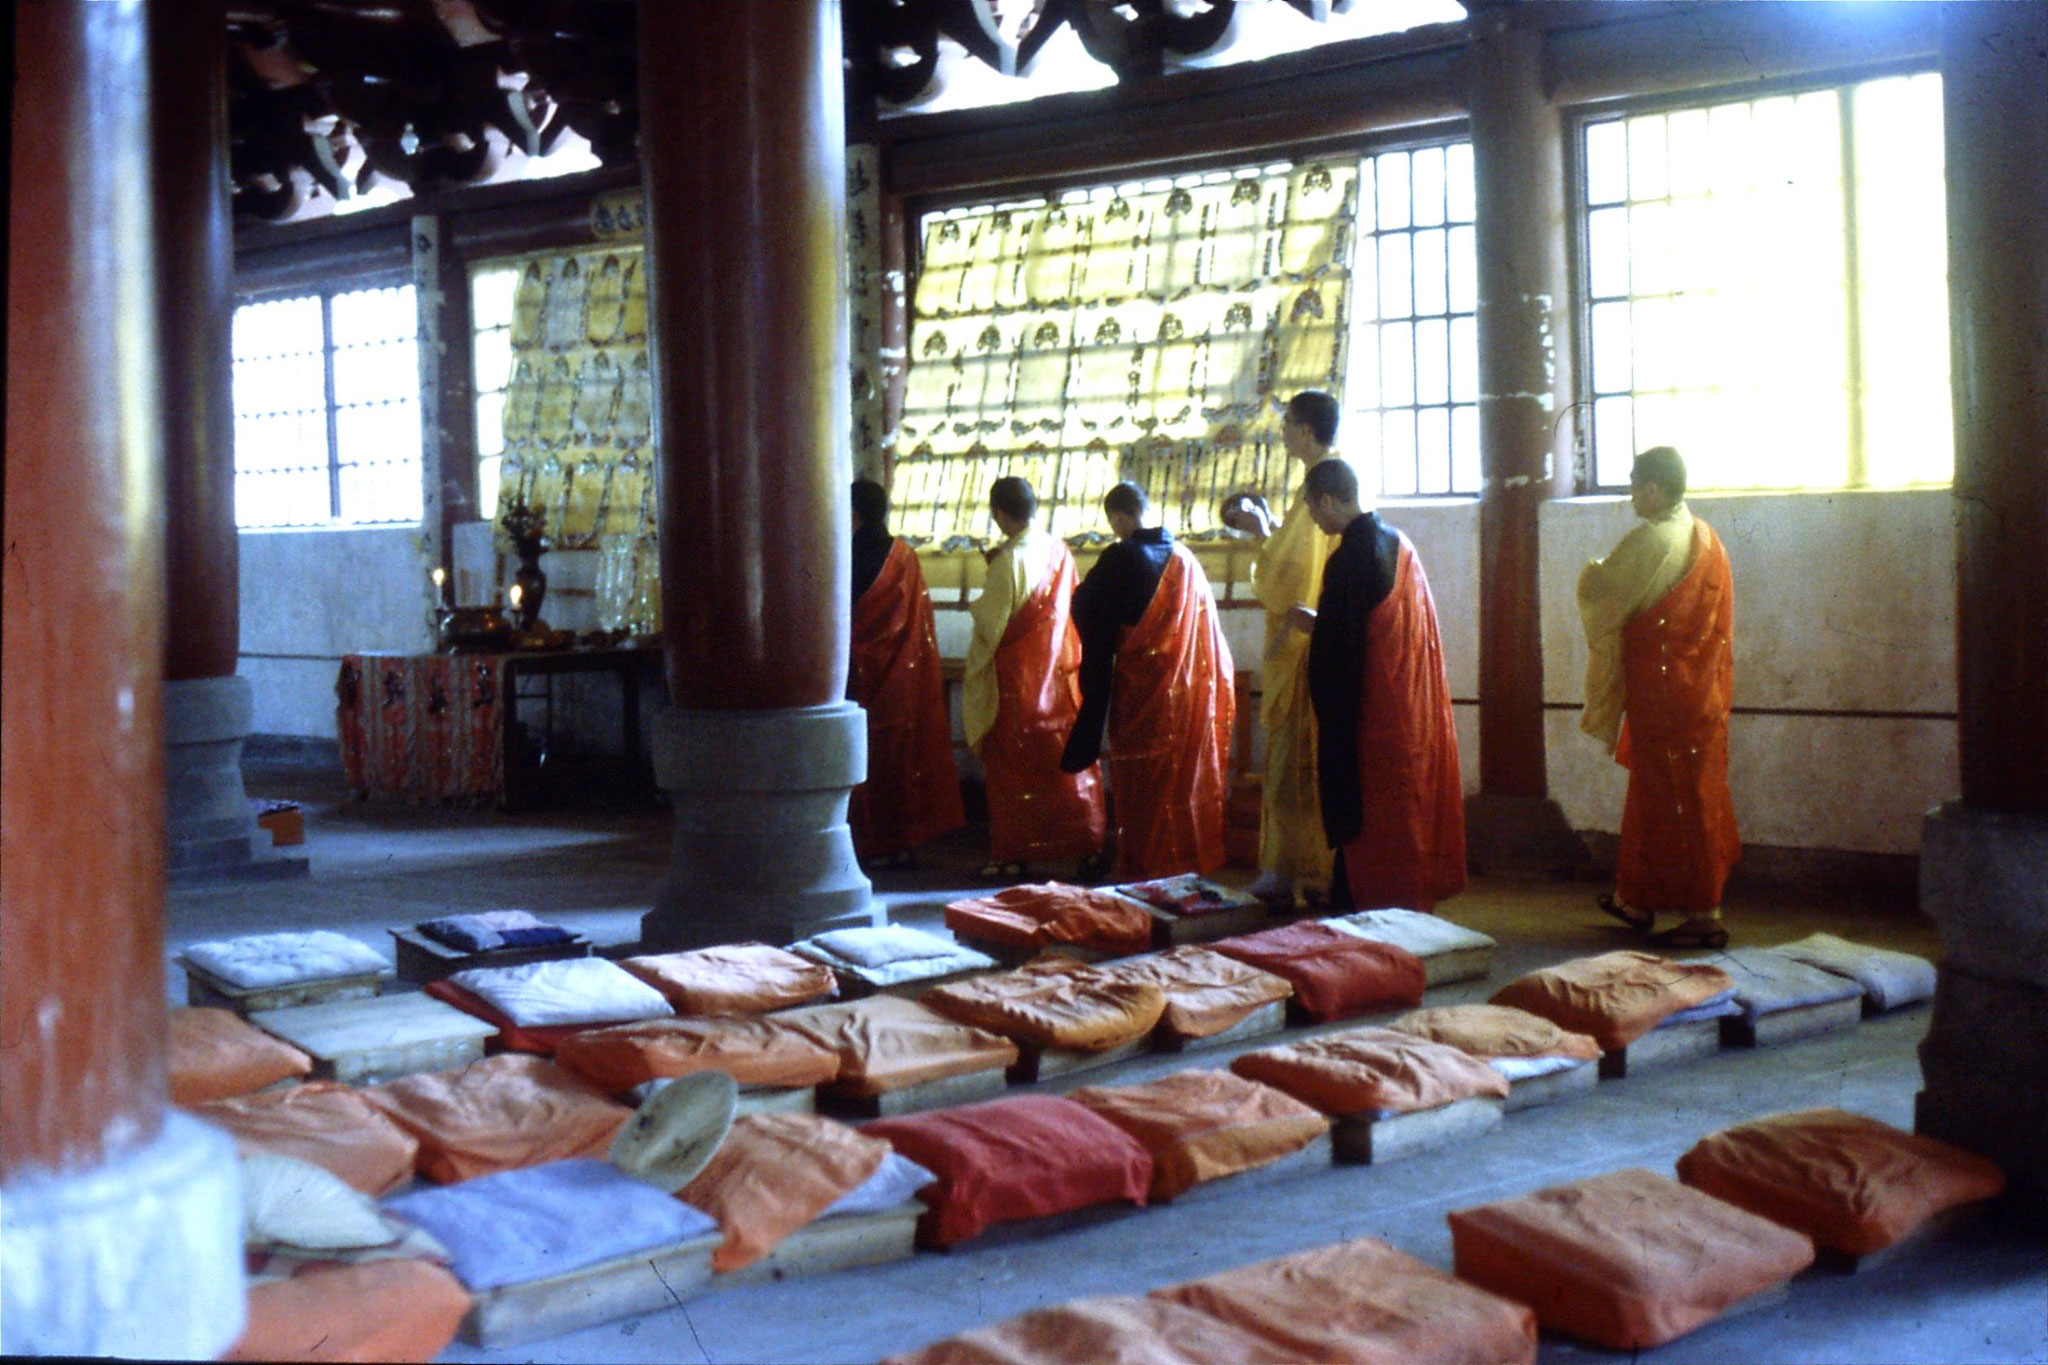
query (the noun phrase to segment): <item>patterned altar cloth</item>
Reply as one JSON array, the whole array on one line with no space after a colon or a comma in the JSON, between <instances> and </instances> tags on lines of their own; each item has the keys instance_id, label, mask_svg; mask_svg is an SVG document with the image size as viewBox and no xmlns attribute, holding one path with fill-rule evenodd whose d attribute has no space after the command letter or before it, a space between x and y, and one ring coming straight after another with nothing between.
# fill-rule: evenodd
<instances>
[{"instance_id":1,"label":"patterned altar cloth","mask_svg":"<svg viewBox=\"0 0 2048 1365\"><path fill-rule=\"evenodd\" d=\"M505 745L510 654L350 655L343 657L336 685L339 742L346 784L361 797L482 802L502 800L505 792Z\"/></svg>"}]
</instances>

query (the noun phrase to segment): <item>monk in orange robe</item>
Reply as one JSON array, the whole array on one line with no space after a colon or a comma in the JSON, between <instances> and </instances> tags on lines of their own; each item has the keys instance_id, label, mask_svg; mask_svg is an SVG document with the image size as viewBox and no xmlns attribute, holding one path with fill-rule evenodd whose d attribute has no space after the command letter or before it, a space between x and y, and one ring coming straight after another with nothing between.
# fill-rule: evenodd
<instances>
[{"instance_id":1,"label":"monk in orange robe","mask_svg":"<svg viewBox=\"0 0 2048 1365\"><path fill-rule=\"evenodd\" d=\"M1325 459L1304 476L1303 496L1319 529L1340 539L1326 566L1310 642L1308 672L1318 731L1318 781L1324 831L1337 856L1332 878L1332 903L1355 909L1398 908L1426 911L1466 886L1463 792L1453 715L1434 602L1421 561L1406 536L1360 507L1357 475L1342 459Z\"/></svg>"},{"instance_id":2,"label":"monk in orange robe","mask_svg":"<svg viewBox=\"0 0 2048 1365\"><path fill-rule=\"evenodd\" d=\"M1577 594L1589 646L1586 701L1580 729L1601 740L1629 772L1614 894L1600 898L1601 909L1667 947L1720 948L1728 942L1719 907L1727 876L1741 854L1728 779L1728 724L1732 703L1732 575L1725 550L1715 533L1684 506L1687 478L1682 456L1669 446L1642 451L1632 469L1631 500L1640 521L1605 559L1587 564ZM1677 925L1653 933L1658 915L1679 917Z\"/></svg>"},{"instance_id":3,"label":"monk in orange robe","mask_svg":"<svg viewBox=\"0 0 2048 1365\"><path fill-rule=\"evenodd\" d=\"M1091 860L1099 853L1107 823L1099 772L1092 764L1071 774L1060 769L1061 749L1081 701L1077 678L1082 648L1070 612L1078 572L1066 545L1034 524L1038 500L1027 479L1006 475L991 486L991 516L1004 538L989 554L983 590L971 607L973 627L965 669L963 716L967 741L982 761L989 811L991 858L980 874L988 880L1023 880L1032 862L1062 859Z\"/></svg>"},{"instance_id":4,"label":"monk in orange robe","mask_svg":"<svg viewBox=\"0 0 2048 1365\"><path fill-rule=\"evenodd\" d=\"M1235 715L1233 664L1207 577L1192 553L1162 528L1143 526L1147 497L1136 484L1125 482L1111 488L1103 507L1119 542L1105 551L1075 595L1074 614L1083 642L1081 708L1061 762L1071 772L1096 762L1107 727L1119 878L1132 881L1219 869L1225 861L1224 824L1229 746Z\"/></svg>"},{"instance_id":5,"label":"monk in orange robe","mask_svg":"<svg viewBox=\"0 0 2048 1365\"><path fill-rule=\"evenodd\" d=\"M965 813L953 757L949 719L932 607L916 554L907 543L887 532L888 492L874 481L853 483L853 607L847 696L865 709L867 722L867 778L852 791L848 815L857 856L894 865L907 865L916 846L965 825Z\"/></svg>"}]
</instances>

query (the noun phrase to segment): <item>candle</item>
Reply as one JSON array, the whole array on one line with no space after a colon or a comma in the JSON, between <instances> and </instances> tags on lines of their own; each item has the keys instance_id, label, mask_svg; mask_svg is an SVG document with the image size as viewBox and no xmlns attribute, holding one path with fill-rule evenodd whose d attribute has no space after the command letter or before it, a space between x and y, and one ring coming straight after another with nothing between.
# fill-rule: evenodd
<instances>
[{"instance_id":1,"label":"candle","mask_svg":"<svg viewBox=\"0 0 2048 1365\"><path fill-rule=\"evenodd\" d=\"M436 566L430 574L437 598L445 602L446 596L445 586L447 577L446 570L440 566Z\"/></svg>"},{"instance_id":2,"label":"candle","mask_svg":"<svg viewBox=\"0 0 2048 1365\"><path fill-rule=\"evenodd\" d=\"M508 594L510 605L516 611L521 607L522 593L521 586L516 583L510 586Z\"/></svg>"}]
</instances>

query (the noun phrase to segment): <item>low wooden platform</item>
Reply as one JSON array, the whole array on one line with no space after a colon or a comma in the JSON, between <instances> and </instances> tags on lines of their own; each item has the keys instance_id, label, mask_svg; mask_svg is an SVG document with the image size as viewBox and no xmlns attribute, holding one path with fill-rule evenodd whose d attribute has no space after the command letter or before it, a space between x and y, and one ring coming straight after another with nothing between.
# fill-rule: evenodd
<instances>
[{"instance_id":1,"label":"low wooden platform","mask_svg":"<svg viewBox=\"0 0 2048 1365\"><path fill-rule=\"evenodd\" d=\"M354 1085L369 1085L416 1073L457 1069L483 1058L486 1041L497 1034L495 1026L424 994L409 993L332 1001L253 1013L250 1023L296 1046L313 1058L312 1077Z\"/></svg>"},{"instance_id":2,"label":"low wooden platform","mask_svg":"<svg viewBox=\"0 0 2048 1365\"><path fill-rule=\"evenodd\" d=\"M477 1293L462 1327L463 1339L485 1348L516 1344L677 1306L701 1292L712 1277L711 1254L723 1239L715 1232L689 1241L643 1250L573 1272Z\"/></svg>"},{"instance_id":3,"label":"low wooden platform","mask_svg":"<svg viewBox=\"0 0 2048 1365\"><path fill-rule=\"evenodd\" d=\"M1577 1099L1596 1090L1600 1075L1598 1064L1590 1061L1549 1074L1510 1082L1510 1095L1504 1102L1504 1112L1511 1113L1530 1108Z\"/></svg>"},{"instance_id":4,"label":"low wooden platform","mask_svg":"<svg viewBox=\"0 0 2048 1365\"><path fill-rule=\"evenodd\" d=\"M1154 1031L1153 1037L1155 1049L1166 1052L1187 1052L1258 1039L1280 1033L1287 1026L1287 1001L1277 1000L1261 1006L1231 1028L1203 1037L1189 1037L1171 1032L1163 1024Z\"/></svg>"},{"instance_id":5,"label":"low wooden platform","mask_svg":"<svg viewBox=\"0 0 2048 1365\"><path fill-rule=\"evenodd\" d=\"M592 945L579 934L564 942L527 947L515 947L468 953L439 942L416 929L389 928L394 941L397 979L420 985L469 969L504 967L539 962L579 958L591 955Z\"/></svg>"},{"instance_id":6,"label":"low wooden platform","mask_svg":"<svg viewBox=\"0 0 2048 1365\"><path fill-rule=\"evenodd\" d=\"M1232 1192L1261 1187L1327 1171L1335 1161L1333 1134L1325 1133L1300 1150L1260 1167L1198 1183L1180 1194L1171 1203L1186 1204Z\"/></svg>"},{"instance_id":7,"label":"low wooden platform","mask_svg":"<svg viewBox=\"0 0 2048 1365\"><path fill-rule=\"evenodd\" d=\"M300 1006L373 997L378 995L389 974L384 972L364 973L268 987L250 988L233 985L182 957L177 959L186 973L188 1005L226 1008L246 1019L254 1013Z\"/></svg>"},{"instance_id":8,"label":"low wooden platform","mask_svg":"<svg viewBox=\"0 0 2048 1365\"><path fill-rule=\"evenodd\" d=\"M1182 914L1152 905L1135 897L1124 896L1146 910L1153 920L1153 945L1162 949L1212 942L1218 939L1252 933L1272 927L1280 921L1264 903L1254 900L1248 904L1219 907L1201 914Z\"/></svg>"},{"instance_id":9,"label":"low wooden platform","mask_svg":"<svg viewBox=\"0 0 2048 1365\"><path fill-rule=\"evenodd\" d=\"M1770 1046L1853 1027L1860 1023L1863 1016L1863 996L1852 996L1841 1000L1783 1010L1759 1016L1753 1023L1743 1016L1732 1016L1720 1021L1723 1045L1744 1046Z\"/></svg>"},{"instance_id":10,"label":"low wooden platform","mask_svg":"<svg viewBox=\"0 0 2048 1365\"><path fill-rule=\"evenodd\" d=\"M1009 1068L1007 1075L1010 1084L1023 1084L1084 1074L1105 1068L1150 1051L1153 1037L1148 1033L1123 1044L1097 1051L1038 1046L1019 1042L1019 1061Z\"/></svg>"},{"instance_id":11,"label":"low wooden platform","mask_svg":"<svg viewBox=\"0 0 2048 1365\"><path fill-rule=\"evenodd\" d=\"M890 1210L872 1214L839 1216L821 1219L790 1235L761 1260L739 1270L713 1276L713 1286L750 1284L823 1274L906 1259L914 1254L916 1226L926 1207L914 1199Z\"/></svg>"},{"instance_id":12,"label":"low wooden platform","mask_svg":"<svg viewBox=\"0 0 2048 1365\"><path fill-rule=\"evenodd\" d=\"M830 1085L819 1087L816 1092L818 1112L844 1117L868 1118L893 1116L996 1098L1005 1092L1009 1083L1004 1068L993 1068L939 1079L874 1095L856 1095Z\"/></svg>"},{"instance_id":13,"label":"low wooden platform","mask_svg":"<svg viewBox=\"0 0 2048 1365\"><path fill-rule=\"evenodd\" d=\"M1425 989L1472 980L1483 980L1491 974L1496 951L1495 946L1487 945L1455 950L1422 957L1425 970Z\"/></svg>"},{"instance_id":14,"label":"low wooden platform","mask_svg":"<svg viewBox=\"0 0 2048 1365\"><path fill-rule=\"evenodd\" d=\"M787 1087L741 1086L738 1091L735 1116L783 1113L815 1113L817 1108L817 1092L815 1087Z\"/></svg>"},{"instance_id":15,"label":"low wooden platform","mask_svg":"<svg viewBox=\"0 0 2048 1365\"><path fill-rule=\"evenodd\" d=\"M1332 1131L1334 1160L1341 1164L1379 1164L1475 1138L1501 1125L1505 1102L1492 1097L1473 1097L1434 1108L1377 1119L1362 1115L1337 1119Z\"/></svg>"},{"instance_id":16,"label":"low wooden platform","mask_svg":"<svg viewBox=\"0 0 2048 1365\"><path fill-rule=\"evenodd\" d=\"M1599 1061L1599 1073L1602 1079L1618 1079L1640 1071L1687 1063L1717 1053L1721 1046L1721 1018L1711 1018L1656 1028L1624 1047L1606 1052Z\"/></svg>"}]
</instances>

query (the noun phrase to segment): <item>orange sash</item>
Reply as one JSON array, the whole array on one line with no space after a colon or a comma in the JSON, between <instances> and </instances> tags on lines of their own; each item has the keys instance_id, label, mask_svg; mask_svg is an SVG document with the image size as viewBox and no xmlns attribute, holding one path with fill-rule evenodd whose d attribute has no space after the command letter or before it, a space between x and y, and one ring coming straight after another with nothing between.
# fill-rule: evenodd
<instances>
[{"instance_id":1,"label":"orange sash","mask_svg":"<svg viewBox=\"0 0 2048 1365\"><path fill-rule=\"evenodd\" d=\"M1630 770L1617 863L1617 893L1630 905L1661 912L1701 913L1718 907L1728 873L1740 856L1740 843L1728 782L1728 720L1732 703L1732 574L1725 550L1711 528L1696 519L1692 565L1676 586L1629 621L1621 632L1626 712L1616 760Z\"/></svg>"},{"instance_id":2,"label":"orange sash","mask_svg":"<svg viewBox=\"0 0 2048 1365\"><path fill-rule=\"evenodd\" d=\"M1363 787L1363 824L1359 835L1344 849L1344 862L1355 906L1361 909L1396 907L1426 911L1466 886L1463 792L1455 729L1436 611L1425 571L1407 537L1402 534L1394 588L1368 618L1358 740Z\"/></svg>"},{"instance_id":3,"label":"orange sash","mask_svg":"<svg viewBox=\"0 0 2048 1365\"><path fill-rule=\"evenodd\" d=\"M848 696L867 710L867 780L852 791L848 814L856 851L862 859L899 854L966 823L953 757L950 725L932 608L915 552L900 538L894 542L878 576L853 609Z\"/></svg>"},{"instance_id":4,"label":"orange sash","mask_svg":"<svg viewBox=\"0 0 2048 1365\"><path fill-rule=\"evenodd\" d=\"M1111 773L1118 824L1118 874L1128 881L1215 870L1226 860L1223 836L1229 746L1235 714L1233 664L1207 580L1199 564L1185 546L1176 544L1145 614L1119 647L1108 724Z\"/></svg>"},{"instance_id":5,"label":"orange sash","mask_svg":"<svg viewBox=\"0 0 2048 1365\"><path fill-rule=\"evenodd\" d=\"M994 657L999 701L995 722L979 747L986 779L992 860L1003 863L1087 858L1099 849L1107 825L1098 767L1074 775L1061 772L1060 757L1079 709L1080 638L1070 616L1077 571L1072 556L1062 544L1048 582L1013 614Z\"/></svg>"}]
</instances>

